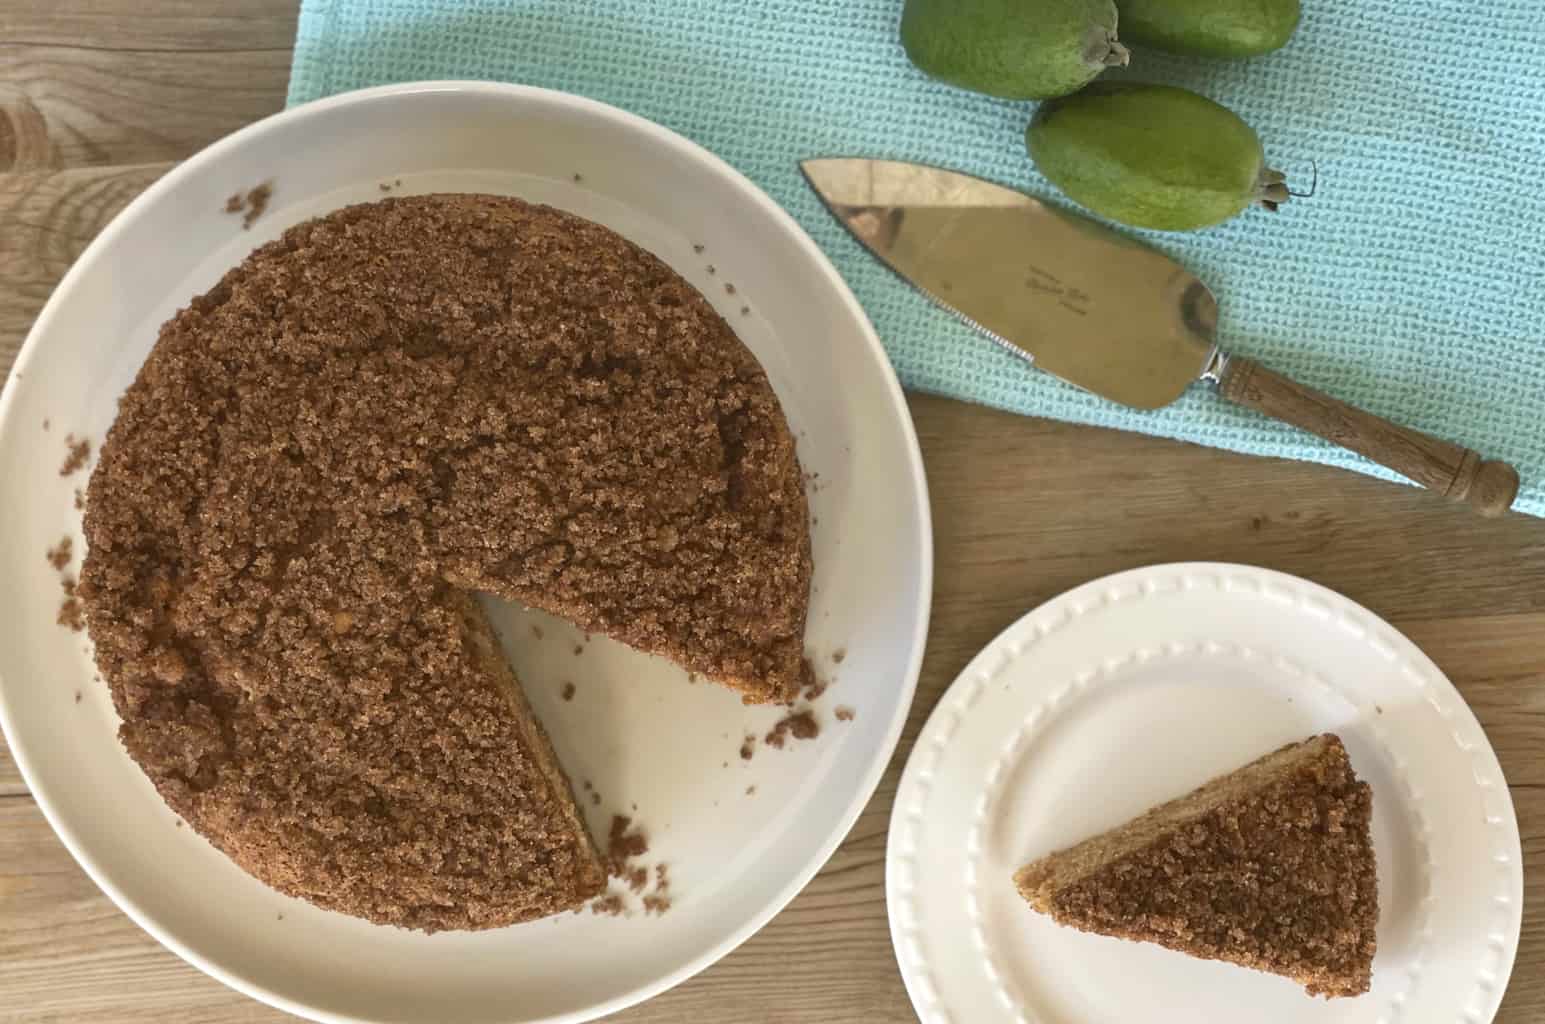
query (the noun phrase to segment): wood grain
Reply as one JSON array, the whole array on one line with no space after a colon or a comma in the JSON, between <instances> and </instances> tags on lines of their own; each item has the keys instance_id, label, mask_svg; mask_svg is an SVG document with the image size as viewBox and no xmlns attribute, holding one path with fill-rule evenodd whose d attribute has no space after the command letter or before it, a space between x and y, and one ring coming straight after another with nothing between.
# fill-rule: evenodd
<instances>
[{"instance_id":1,"label":"wood grain","mask_svg":"<svg viewBox=\"0 0 1545 1024\"><path fill-rule=\"evenodd\" d=\"M1376 416L1267 368L1253 360L1236 357L1230 360L1218 383L1221 395L1233 402L1303 429L1359 454L1485 516L1497 516L1508 510L1516 497L1520 482L1516 469L1505 462L1487 460L1474 451Z\"/></svg>"},{"instance_id":2,"label":"wood grain","mask_svg":"<svg viewBox=\"0 0 1545 1024\"><path fill-rule=\"evenodd\" d=\"M0 91L0 171L154 162L186 158L204 145L282 108L289 53L274 49L150 53L73 47L0 45L0 60L5 60L4 89ZM6 134L30 138L31 146L7 158Z\"/></svg>"},{"instance_id":3,"label":"wood grain","mask_svg":"<svg viewBox=\"0 0 1545 1024\"><path fill-rule=\"evenodd\" d=\"M60 277L96 234L118 211L171 166L168 162L133 166L92 167L66 170L0 174L0 364L7 372L33 322Z\"/></svg>"},{"instance_id":4,"label":"wood grain","mask_svg":"<svg viewBox=\"0 0 1545 1024\"><path fill-rule=\"evenodd\" d=\"M288 55L293 45L298 5L289 0L90 0L6 0L0 8L0 48L46 45L100 51L156 53L197 51L272 50ZM210 85L229 84L230 79L210 79Z\"/></svg>"},{"instance_id":5,"label":"wood grain","mask_svg":"<svg viewBox=\"0 0 1545 1024\"><path fill-rule=\"evenodd\" d=\"M21 796L27 794L27 789L22 779L18 769L3 738L0 738L0 799L12 796Z\"/></svg>"},{"instance_id":6,"label":"wood grain","mask_svg":"<svg viewBox=\"0 0 1545 1024\"><path fill-rule=\"evenodd\" d=\"M693 980L614 1019L641 1024L686 1020L791 1024L913 1019L891 952L883 900L884 833L902 759L939 695L976 650L1027 609L1092 576L1174 559L1243 561L1305 575L1359 600L1409 633L1457 683L1487 729L1508 774L1523 830L1528 881L1523 942L1499 1024L1545 1021L1545 757L1545 523L1514 515L1486 522L1427 494L1328 468L1244 457L1155 439L1015 417L937 398L910 399L927 461L936 527L937 578L928 654L903 743L872 802L832 861L789 908L735 953ZM194 148L280 106L295 15L293 0L7 0L0 9L0 370L3 376L47 293L86 244L129 199ZM221 986L162 949L99 893L53 836L0 743L0 1018L20 1024L281 1021L291 1019Z\"/></svg>"}]
</instances>

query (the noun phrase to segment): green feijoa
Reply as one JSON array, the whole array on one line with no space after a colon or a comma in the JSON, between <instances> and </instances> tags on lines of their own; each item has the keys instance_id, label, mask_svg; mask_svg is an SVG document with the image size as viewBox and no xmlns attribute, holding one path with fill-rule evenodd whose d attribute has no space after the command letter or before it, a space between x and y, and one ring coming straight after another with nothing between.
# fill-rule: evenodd
<instances>
[{"instance_id":1,"label":"green feijoa","mask_svg":"<svg viewBox=\"0 0 1545 1024\"><path fill-rule=\"evenodd\" d=\"M901 22L900 37L910 60L925 73L955 85L996 96L1013 99L1040 99L1070 94L1092 80L1107 67L1126 65L1129 53L1116 39L1117 13L1113 0L907 0Z\"/></svg>"},{"instance_id":2,"label":"green feijoa","mask_svg":"<svg viewBox=\"0 0 1545 1024\"><path fill-rule=\"evenodd\" d=\"M1072 200L1101 215L1130 226L1175 231L1194 230L1226 221L1256 201L1273 208L1289 198L1282 174L1265 166L1262 144L1254 131L1232 111L1194 92L1171 86L1123 82L1097 82L1075 95L1040 105L1027 131L1027 147L1039 171Z\"/></svg>"},{"instance_id":3,"label":"green feijoa","mask_svg":"<svg viewBox=\"0 0 1545 1024\"><path fill-rule=\"evenodd\" d=\"M1117 0L1122 37L1132 45L1157 49L1181 55L1232 58L1248 57L1272 52L1286 44L1300 23L1300 0Z\"/></svg>"}]
</instances>

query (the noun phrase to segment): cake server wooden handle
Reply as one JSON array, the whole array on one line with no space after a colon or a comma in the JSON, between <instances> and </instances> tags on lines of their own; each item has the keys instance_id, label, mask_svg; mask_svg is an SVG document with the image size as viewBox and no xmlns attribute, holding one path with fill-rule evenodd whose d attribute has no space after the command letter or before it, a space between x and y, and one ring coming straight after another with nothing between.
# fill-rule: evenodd
<instances>
[{"instance_id":1,"label":"cake server wooden handle","mask_svg":"<svg viewBox=\"0 0 1545 1024\"><path fill-rule=\"evenodd\" d=\"M1231 401L1299 427L1364 456L1452 500L1464 502L1483 516L1499 516L1512 505L1520 484L1518 472L1506 462L1486 460L1472 450L1396 424L1356 408L1296 382L1249 359L1231 356L1217 379L1220 393Z\"/></svg>"}]
</instances>

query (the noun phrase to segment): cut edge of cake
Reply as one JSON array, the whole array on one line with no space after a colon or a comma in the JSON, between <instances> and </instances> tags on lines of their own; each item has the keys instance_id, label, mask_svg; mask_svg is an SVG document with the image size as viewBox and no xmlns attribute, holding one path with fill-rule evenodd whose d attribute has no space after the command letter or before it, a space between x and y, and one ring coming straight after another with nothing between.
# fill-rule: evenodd
<instances>
[{"instance_id":1,"label":"cut edge of cake","mask_svg":"<svg viewBox=\"0 0 1545 1024\"><path fill-rule=\"evenodd\" d=\"M1357 791L1371 801L1371 791L1366 782L1357 779L1339 737L1328 732L1278 749L1240 768L1213 779L1189 793L1155 807L1120 826L1026 864L1012 878L1021 897L1035 910L1051 917L1061 925L1135 941L1157 942L1171 949L1206 959L1229 959L1188 950L1181 941L1161 942L1154 938L1091 927L1088 923L1069 919L1057 902L1057 895L1115 863L1147 849L1174 832L1235 801L1283 781L1299 768L1325 761L1351 779ZM1338 973L1276 970L1260 961L1240 965L1285 976L1303 985L1310 994L1337 997L1357 996L1369 990L1377 917L1376 863L1367 820L1352 823L1359 829L1369 868L1374 873L1372 926L1368 927L1366 958L1344 964Z\"/></svg>"},{"instance_id":2,"label":"cut edge of cake","mask_svg":"<svg viewBox=\"0 0 1545 1024\"><path fill-rule=\"evenodd\" d=\"M503 694L508 702L523 745L537 770L551 788L564 815L563 825L578 839L578 850L582 859L579 886L570 894L551 894L558 900L553 906L535 914L517 912L507 923L516 923L582 907L587 901L603 892L607 886L608 872L601 852L586 822L571 781L559 762L547 731L534 711L524 690L501 649L496 632L475 597L463 591L448 591L470 639L473 656L483 676Z\"/></svg>"}]
</instances>

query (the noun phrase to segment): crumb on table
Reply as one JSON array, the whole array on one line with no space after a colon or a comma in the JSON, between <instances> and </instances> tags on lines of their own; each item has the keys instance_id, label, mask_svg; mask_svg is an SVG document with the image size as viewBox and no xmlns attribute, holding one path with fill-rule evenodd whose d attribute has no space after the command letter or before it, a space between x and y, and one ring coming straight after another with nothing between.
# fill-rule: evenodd
<instances>
[{"instance_id":1,"label":"crumb on table","mask_svg":"<svg viewBox=\"0 0 1545 1024\"><path fill-rule=\"evenodd\" d=\"M835 718L839 721L847 722L852 721L855 716L855 712L853 708L844 705L836 708L834 714Z\"/></svg>"}]
</instances>

